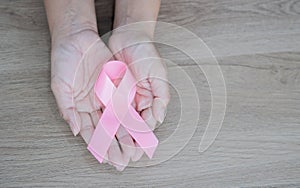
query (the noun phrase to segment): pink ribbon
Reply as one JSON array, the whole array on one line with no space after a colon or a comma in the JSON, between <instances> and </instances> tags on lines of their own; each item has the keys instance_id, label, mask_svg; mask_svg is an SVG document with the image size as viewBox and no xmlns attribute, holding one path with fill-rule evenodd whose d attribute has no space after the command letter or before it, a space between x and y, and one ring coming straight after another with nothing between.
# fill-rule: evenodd
<instances>
[{"instance_id":1,"label":"pink ribbon","mask_svg":"<svg viewBox=\"0 0 300 188\"><path fill-rule=\"evenodd\" d=\"M94 90L97 97L104 105L105 109L99 121L87 148L95 157L102 164L105 154L106 154L113 139L120 125L124 127L132 137L144 151L150 159L151 159L158 144L158 140L152 131L141 117L132 106L131 104L134 98L136 91L136 80L124 62L116 61L110 61L104 65L102 70L94 86ZM117 88L111 80L121 79L121 80Z\"/></svg>"}]
</instances>

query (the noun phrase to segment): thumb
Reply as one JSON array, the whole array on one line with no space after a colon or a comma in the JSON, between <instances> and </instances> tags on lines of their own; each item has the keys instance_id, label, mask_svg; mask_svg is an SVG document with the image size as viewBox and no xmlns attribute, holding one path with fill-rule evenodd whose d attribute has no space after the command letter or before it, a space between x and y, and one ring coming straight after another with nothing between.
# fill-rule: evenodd
<instances>
[{"instance_id":1,"label":"thumb","mask_svg":"<svg viewBox=\"0 0 300 188\"><path fill-rule=\"evenodd\" d=\"M51 88L56 100L57 105L59 109L60 114L64 120L68 123L72 131L75 136L80 132L80 124L77 122L80 122L80 117L78 113L75 109L75 107L72 101L72 97L67 94L70 93L70 88L66 84L62 84L62 83L57 77L53 77L51 81Z\"/></svg>"},{"instance_id":2,"label":"thumb","mask_svg":"<svg viewBox=\"0 0 300 188\"><path fill-rule=\"evenodd\" d=\"M154 98L153 103L152 111L153 115L158 122L162 123L165 117L166 109L170 99L169 89L169 85L167 79L167 72L161 60L154 60L149 76L149 80Z\"/></svg>"}]
</instances>

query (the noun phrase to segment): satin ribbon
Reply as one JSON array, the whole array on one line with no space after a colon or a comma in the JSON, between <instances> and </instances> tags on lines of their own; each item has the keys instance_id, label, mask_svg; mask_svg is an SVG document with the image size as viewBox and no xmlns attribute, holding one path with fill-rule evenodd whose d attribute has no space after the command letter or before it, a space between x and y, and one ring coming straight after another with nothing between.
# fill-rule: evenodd
<instances>
[{"instance_id":1,"label":"satin ribbon","mask_svg":"<svg viewBox=\"0 0 300 188\"><path fill-rule=\"evenodd\" d=\"M99 121L87 148L101 164L107 152L111 143L114 138L119 126L123 126L145 152L150 159L151 159L158 144L158 140L152 131L141 117L132 106L131 104L134 99L136 91L136 80L125 63L118 61L110 61L104 65L94 87L94 91L97 97L105 107L105 109ZM111 80L121 79L121 80L117 88Z\"/></svg>"}]
</instances>

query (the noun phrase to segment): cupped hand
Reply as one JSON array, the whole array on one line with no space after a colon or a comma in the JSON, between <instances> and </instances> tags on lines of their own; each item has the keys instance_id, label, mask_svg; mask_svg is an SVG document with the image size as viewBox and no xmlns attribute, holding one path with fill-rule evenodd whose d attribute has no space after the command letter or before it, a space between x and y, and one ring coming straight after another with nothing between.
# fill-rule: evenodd
<instances>
[{"instance_id":1,"label":"cupped hand","mask_svg":"<svg viewBox=\"0 0 300 188\"><path fill-rule=\"evenodd\" d=\"M167 70L159 54L150 37L146 34L142 32L129 30L127 31L115 30L109 40L109 46L114 55L115 59L122 61L128 64L130 69L136 78L137 82L137 93L135 97L135 103L136 109L141 115L148 125L153 129L156 127L157 123L162 123L165 117L167 105L170 99L169 91L169 87L167 79Z\"/></svg>"},{"instance_id":2,"label":"cupped hand","mask_svg":"<svg viewBox=\"0 0 300 188\"><path fill-rule=\"evenodd\" d=\"M61 114L70 126L74 135L80 134L86 143L88 144L101 115L101 111L104 107L96 98L94 94L93 87L103 64L112 59L112 54L100 38L97 32L90 30L83 30L75 34L58 37L52 39L51 66L51 87L57 102ZM123 170L127 165L130 159L134 160L138 160L141 156L143 154L140 149L136 149L136 145L130 135L122 128L120 128L108 151L107 156L105 156L106 161L114 166L119 170Z\"/></svg>"},{"instance_id":3,"label":"cupped hand","mask_svg":"<svg viewBox=\"0 0 300 188\"><path fill-rule=\"evenodd\" d=\"M109 46L113 53L115 58L128 64L129 67L137 81L137 92L135 98L135 108L153 131L158 123L162 123L165 117L167 105L170 99L169 90L169 86L167 80L167 72L162 60L158 52L148 36L144 33L129 31L122 31L120 32L114 32L110 38L109 42ZM144 153L136 143L137 148L135 149L140 153Z\"/></svg>"}]
</instances>

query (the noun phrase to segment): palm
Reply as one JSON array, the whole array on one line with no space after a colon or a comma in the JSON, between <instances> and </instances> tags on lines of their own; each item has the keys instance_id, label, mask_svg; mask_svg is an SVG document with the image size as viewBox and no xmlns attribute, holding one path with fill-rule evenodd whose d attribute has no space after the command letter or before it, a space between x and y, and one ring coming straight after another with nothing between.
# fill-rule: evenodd
<instances>
[{"instance_id":1,"label":"palm","mask_svg":"<svg viewBox=\"0 0 300 188\"><path fill-rule=\"evenodd\" d=\"M98 117L96 112L99 108L95 102L92 88L98 73L103 63L112 57L111 56L110 51L102 45L98 35L91 31L85 31L75 35L66 37L57 42L54 42L52 53L51 75L51 86L59 107L61 113L63 117L70 125L74 134L78 134L80 132L85 132L82 130L93 130L93 126ZM89 47L94 44L92 48ZM84 139L87 143L88 140Z\"/></svg>"}]
</instances>

